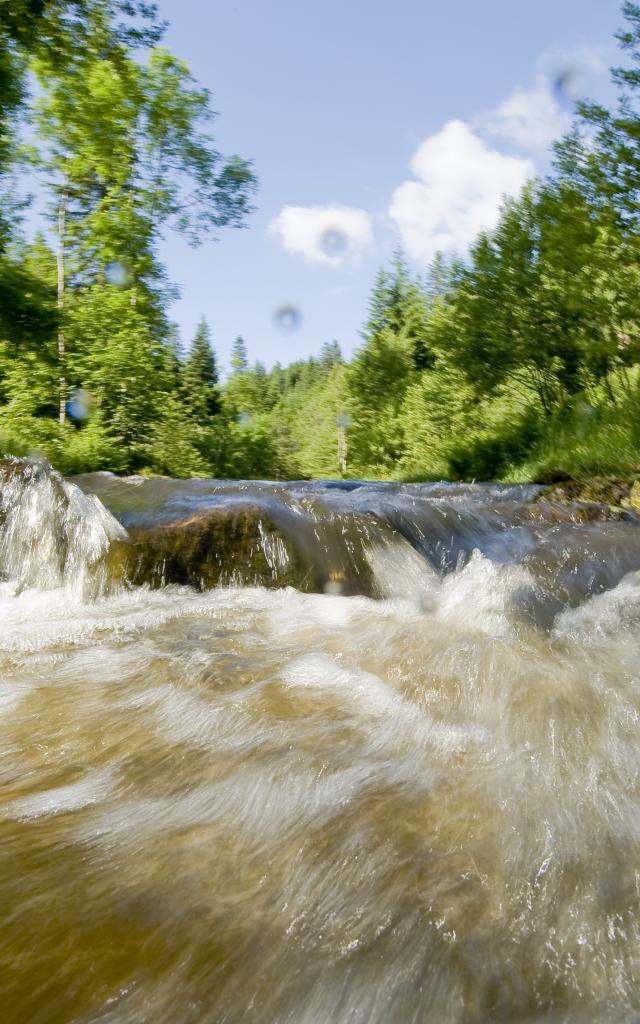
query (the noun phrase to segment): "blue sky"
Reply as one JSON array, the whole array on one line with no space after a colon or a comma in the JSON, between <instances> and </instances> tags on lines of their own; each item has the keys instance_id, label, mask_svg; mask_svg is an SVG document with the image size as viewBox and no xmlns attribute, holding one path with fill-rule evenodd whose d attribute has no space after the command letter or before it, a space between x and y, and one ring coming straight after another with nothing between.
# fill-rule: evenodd
<instances>
[{"instance_id":1,"label":"blue sky","mask_svg":"<svg viewBox=\"0 0 640 1024\"><path fill-rule=\"evenodd\" d=\"M201 314L207 316L221 363L226 364L235 335L245 337L251 360L286 362L318 352L323 342L337 339L347 354L355 348L374 274L401 241L417 270L423 270L435 246L462 251L479 226L490 226L502 192L516 191L530 174L547 166L549 140L565 128L574 94L609 97L607 66L617 58L613 33L621 24L619 0L460 0L449 4L427 0L323 0L323 4L286 0L160 0L161 13L170 23L165 43L189 63L196 77L211 90L218 117L214 130L220 149L252 158L261 183L256 209L246 229L224 231L219 242L193 250L175 236L166 239L163 254L170 274L182 290L172 312L187 343ZM284 332L273 317L279 307L293 305L301 313L297 330ZM553 87L563 75L566 88Z\"/></svg>"}]
</instances>

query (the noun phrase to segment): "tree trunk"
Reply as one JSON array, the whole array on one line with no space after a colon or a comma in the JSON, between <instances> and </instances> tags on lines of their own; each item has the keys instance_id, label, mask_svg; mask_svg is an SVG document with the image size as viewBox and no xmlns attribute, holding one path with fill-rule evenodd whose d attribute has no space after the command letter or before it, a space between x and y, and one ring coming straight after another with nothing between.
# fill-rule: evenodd
<instances>
[{"instance_id":1,"label":"tree trunk","mask_svg":"<svg viewBox=\"0 0 640 1024\"><path fill-rule=\"evenodd\" d=\"M65 339L63 318L65 293L65 268L64 255L66 216L66 205L67 199L66 192L62 191L58 208L58 238L57 261L57 306L59 318L58 337L59 391L59 428L64 429L66 417L66 389L65 350Z\"/></svg>"}]
</instances>

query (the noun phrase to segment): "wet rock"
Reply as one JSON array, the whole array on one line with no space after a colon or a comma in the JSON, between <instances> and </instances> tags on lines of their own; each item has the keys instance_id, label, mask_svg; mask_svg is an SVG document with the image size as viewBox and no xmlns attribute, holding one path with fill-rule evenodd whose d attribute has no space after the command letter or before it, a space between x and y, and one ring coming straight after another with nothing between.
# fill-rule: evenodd
<instances>
[{"instance_id":1,"label":"wet rock","mask_svg":"<svg viewBox=\"0 0 640 1024\"><path fill-rule=\"evenodd\" d=\"M575 521L609 521L636 517L631 512L635 509L640 511L640 488L637 481L633 482L621 478L596 477L583 481L567 479L544 488L534 499L536 503L544 503L559 506L573 506L574 514L581 517ZM631 501L631 494L635 494L635 503Z\"/></svg>"},{"instance_id":2,"label":"wet rock","mask_svg":"<svg viewBox=\"0 0 640 1024\"><path fill-rule=\"evenodd\" d=\"M317 581L262 509L243 505L239 508L219 507L172 522L151 527L133 526L128 529L129 541L113 545L110 557L112 573L135 585L145 584L156 587L166 584L190 585L203 590L224 583L283 587L295 586L299 589L316 589Z\"/></svg>"},{"instance_id":3,"label":"wet rock","mask_svg":"<svg viewBox=\"0 0 640 1024\"><path fill-rule=\"evenodd\" d=\"M536 498L528 508L522 507L514 517L514 522L542 522L552 524L582 524L598 522L615 522L635 518L628 514L625 509L613 506L575 501L565 501L554 498Z\"/></svg>"},{"instance_id":4,"label":"wet rock","mask_svg":"<svg viewBox=\"0 0 640 1024\"><path fill-rule=\"evenodd\" d=\"M635 480L632 486L628 497L624 498L621 503L624 508L628 508L640 512L640 480Z\"/></svg>"},{"instance_id":5,"label":"wet rock","mask_svg":"<svg viewBox=\"0 0 640 1024\"><path fill-rule=\"evenodd\" d=\"M347 527L341 517L323 524L326 534L318 536L318 524L311 518L289 516L280 521L263 505L243 502L236 505L224 504L200 511L186 517L154 525L127 524L128 541L112 544L109 557L110 577L136 585L146 584L155 588L168 584L189 585L201 590L228 584L251 585L279 588L290 586L308 593L361 594L372 596L376 593L370 565L366 559L362 537L356 537L344 544Z\"/></svg>"}]
</instances>

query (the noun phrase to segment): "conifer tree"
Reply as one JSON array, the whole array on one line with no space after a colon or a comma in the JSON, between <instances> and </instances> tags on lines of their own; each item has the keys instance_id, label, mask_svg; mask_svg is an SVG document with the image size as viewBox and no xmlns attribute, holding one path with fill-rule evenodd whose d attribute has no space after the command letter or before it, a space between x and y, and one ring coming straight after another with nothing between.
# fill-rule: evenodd
<instances>
[{"instance_id":1,"label":"conifer tree","mask_svg":"<svg viewBox=\"0 0 640 1024\"><path fill-rule=\"evenodd\" d=\"M219 376L214 352L211 345L211 333L206 320L203 316L199 323L188 355L185 361L182 376L183 389L188 406L199 420L216 415L220 410L220 396L218 388Z\"/></svg>"},{"instance_id":2,"label":"conifer tree","mask_svg":"<svg viewBox=\"0 0 640 1024\"><path fill-rule=\"evenodd\" d=\"M233 344L231 354L231 368L232 374L237 374L242 373L248 370L249 366L248 356L245 342L241 336L237 336Z\"/></svg>"}]
</instances>

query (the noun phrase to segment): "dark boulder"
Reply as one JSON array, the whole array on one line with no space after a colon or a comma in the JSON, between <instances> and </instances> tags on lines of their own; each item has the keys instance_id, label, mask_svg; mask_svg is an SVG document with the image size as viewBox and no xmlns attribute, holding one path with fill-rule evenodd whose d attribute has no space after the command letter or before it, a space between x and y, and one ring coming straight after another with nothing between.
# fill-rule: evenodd
<instances>
[{"instance_id":1,"label":"dark boulder","mask_svg":"<svg viewBox=\"0 0 640 1024\"><path fill-rule=\"evenodd\" d=\"M282 587L290 585L303 589L315 589L313 576L262 509L245 505L238 508L218 507L197 513L187 518L154 526L129 526L128 541L113 545L110 557L112 573L135 585L144 584L156 587L166 584L190 585L202 590L226 583Z\"/></svg>"}]
</instances>

